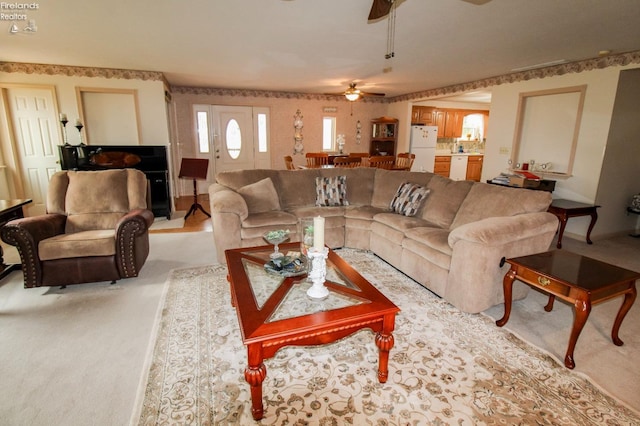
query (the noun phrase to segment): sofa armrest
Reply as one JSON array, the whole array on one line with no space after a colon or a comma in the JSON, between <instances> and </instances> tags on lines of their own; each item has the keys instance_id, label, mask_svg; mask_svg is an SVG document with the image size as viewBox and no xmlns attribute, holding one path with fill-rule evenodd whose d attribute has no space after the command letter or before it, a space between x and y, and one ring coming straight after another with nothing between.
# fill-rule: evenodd
<instances>
[{"instance_id":1,"label":"sofa armrest","mask_svg":"<svg viewBox=\"0 0 640 426\"><path fill-rule=\"evenodd\" d=\"M238 193L229 188L219 184L214 184L210 185L209 192L211 213L230 213L238 215L241 221L245 220L249 216L248 207L244 198Z\"/></svg>"},{"instance_id":2,"label":"sofa armrest","mask_svg":"<svg viewBox=\"0 0 640 426\"><path fill-rule=\"evenodd\" d=\"M211 218L214 231L213 236L216 249L217 261L221 263L226 263L225 250L233 248L241 247L241 232L242 222L249 216L248 207L245 200L240 194L229 188L220 184L215 183L209 186L209 194Z\"/></svg>"},{"instance_id":3,"label":"sofa armrest","mask_svg":"<svg viewBox=\"0 0 640 426\"><path fill-rule=\"evenodd\" d=\"M504 302L502 280L510 266L502 263L501 259L516 257L543 252L549 249L558 225L557 218L552 214L544 212L535 212L506 217L493 217L466 224L452 230L449 235L448 242L452 249L452 254L446 288L443 297L461 310L471 313L481 312L496 304ZM527 285L519 284L513 288L513 299L516 300L527 296L528 289Z\"/></svg>"},{"instance_id":4,"label":"sofa armrest","mask_svg":"<svg viewBox=\"0 0 640 426\"><path fill-rule=\"evenodd\" d=\"M67 217L61 214L46 214L43 215L18 219L9 222L1 228L0 233L1 239L6 243L17 247L21 260L24 279L24 286L27 288L37 286L41 282L42 276L42 271L38 251L38 244L43 240L64 233L65 225Z\"/></svg>"},{"instance_id":5,"label":"sofa armrest","mask_svg":"<svg viewBox=\"0 0 640 426\"><path fill-rule=\"evenodd\" d=\"M448 238L449 245L453 248L458 241L463 240L474 243L492 246L499 246L525 239L551 231L555 233L558 223L557 219L553 214L545 212L537 212L505 217L493 217L466 224L452 230Z\"/></svg>"}]
</instances>

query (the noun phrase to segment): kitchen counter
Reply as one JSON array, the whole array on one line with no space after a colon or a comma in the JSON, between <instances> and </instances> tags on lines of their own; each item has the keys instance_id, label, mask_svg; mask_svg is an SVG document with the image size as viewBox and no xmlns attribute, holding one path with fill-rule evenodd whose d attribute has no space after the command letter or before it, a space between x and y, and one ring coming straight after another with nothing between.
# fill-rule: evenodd
<instances>
[{"instance_id":1,"label":"kitchen counter","mask_svg":"<svg viewBox=\"0 0 640 426\"><path fill-rule=\"evenodd\" d=\"M435 155L438 156L452 156L456 155L469 156L481 156L485 154L483 153L470 152L464 153L452 153L449 151L436 151Z\"/></svg>"}]
</instances>

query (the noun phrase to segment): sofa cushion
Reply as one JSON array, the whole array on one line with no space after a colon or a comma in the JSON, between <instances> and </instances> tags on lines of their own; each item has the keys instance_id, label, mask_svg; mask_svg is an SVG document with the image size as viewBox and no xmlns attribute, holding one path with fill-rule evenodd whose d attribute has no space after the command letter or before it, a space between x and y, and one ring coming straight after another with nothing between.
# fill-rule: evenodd
<instances>
[{"instance_id":1,"label":"sofa cushion","mask_svg":"<svg viewBox=\"0 0 640 426\"><path fill-rule=\"evenodd\" d=\"M436 174L428 183L427 188L431 191L423 206L421 216L425 220L442 228L447 229L451 226L457 212L472 186L473 181L454 181Z\"/></svg>"},{"instance_id":2,"label":"sofa cushion","mask_svg":"<svg viewBox=\"0 0 640 426\"><path fill-rule=\"evenodd\" d=\"M237 192L243 197L247 205L249 214L262 213L264 212L280 210L280 204L277 192L270 177L268 177L257 182L239 188Z\"/></svg>"},{"instance_id":3,"label":"sofa cushion","mask_svg":"<svg viewBox=\"0 0 640 426\"><path fill-rule=\"evenodd\" d=\"M297 224L297 217L290 213L282 211L270 211L249 215L242 223L242 228L253 228L266 226L270 226L291 225L295 227ZM292 229L293 232L295 229Z\"/></svg>"},{"instance_id":4,"label":"sofa cushion","mask_svg":"<svg viewBox=\"0 0 640 426\"><path fill-rule=\"evenodd\" d=\"M417 184L406 182L399 186L395 195L390 204L390 209L396 213L410 217L415 215L418 211L423 201L429 193L429 190Z\"/></svg>"},{"instance_id":5,"label":"sofa cushion","mask_svg":"<svg viewBox=\"0 0 640 426\"><path fill-rule=\"evenodd\" d=\"M377 168L376 171L372 197L371 202L372 206L380 208L388 209L391 201L395 195L399 186L405 182L415 183L419 185L427 187L427 185L434 176L432 173L420 173L405 171L398 171L381 169Z\"/></svg>"},{"instance_id":6,"label":"sofa cushion","mask_svg":"<svg viewBox=\"0 0 640 426\"><path fill-rule=\"evenodd\" d=\"M41 261L67 258L71 258L95 256L112 256L116 254L115 232L112 228L111 230L96 230L84 231L68 234L61 234L41 241L38 246L38 254Z\"/></svg>"},{"instance_id":7,"label":"sofa cushion","mask_svg":"<svg viewBox=\"0 0 640 426\"><path fill-rule=\"evenodd\" d=\"M338 176L328 177L324 176L320 177L316 177L316 206L322 207L325 206L331 207L336 206L344 206L349 205L347 198L347 191L346 176Z\"/></svg>"}]
</instances>

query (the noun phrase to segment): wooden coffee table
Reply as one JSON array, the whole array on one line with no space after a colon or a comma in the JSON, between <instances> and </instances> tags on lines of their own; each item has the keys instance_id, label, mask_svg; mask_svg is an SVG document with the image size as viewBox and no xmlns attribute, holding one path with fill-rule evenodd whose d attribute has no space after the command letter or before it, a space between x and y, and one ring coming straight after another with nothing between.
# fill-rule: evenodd
<instances>
[{"instance_id":1,"label":"wooden coffee table","mask_svg":"<svg viewBox=\"0 0 640 426\"><path fill-rule=\"evenodd\" d=\"M514 258L506 260L512 266L505 276L503 282L505 305L505 315L495 323L500 327L506 324L510 315L512 303L512 285L516 279L548 293L550 298L544 309L548 312L552 310L555 296L574 305L575 313L567 351L565 357L565 366L571 369L575 367L573 354L576 343L591 311L591 306L614 297L624 295L624 299L614 322L611 335L614 344L620 347L624 343L618 336L619 329L624 318L636 299L637 293L635 283L640 277L640 273L628 270L580 255L562 250L557 250L549 252Z\"/></svg>"},{"instance_id":2,"label":"wooden coffee table","mask_svg":"<svg viewBox=\"0 0 640 426\"><path fill-rule=\"evenodd\" d=\"M248 364L244 375L251 388L253 418L257 420L263 418L262 385L267 373L263 360L274 356L277 350L285 346L321 345L333 342L364 328L369 328L375 332L375 343L379 349L378 380L382 383L387 381L389 352L394 344L393 332L395 323L395 315L401 310L389 300L333 251L329 251L327 263L327 280L325 284L329 291L328 297L322 300L309 298L305 293L311 285L306 279L306 275L295 277L285 277L265 271L264 266L269 260L269 254L273 252L273 246L257 247L226 250L225 254L229 271L228 278L230 285L232 304L236 309L243 341L248 351ZM280 244L280 251L300 251L300 243Z\"/></svg>"}]
</instances>

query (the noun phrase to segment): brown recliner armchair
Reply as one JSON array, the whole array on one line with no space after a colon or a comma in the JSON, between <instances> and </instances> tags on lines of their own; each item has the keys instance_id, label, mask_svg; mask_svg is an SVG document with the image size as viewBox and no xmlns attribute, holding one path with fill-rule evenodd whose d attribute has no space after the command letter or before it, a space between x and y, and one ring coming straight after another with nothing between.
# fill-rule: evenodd
<instances>
[{"instance_id":1,"label":"brown recliner armchair","mask_svg":"<svg viewBox=\"0 0 640 426\"><path fill-rule=\"evenodd\" d=\"M45 215L24 218L11 221L0 230L0 236L4 242L16 246L21 258L25 287L52 286L102 281L110 281L137 276L149 253L149 242L148 229L154 221L153 213L147 209L147 182L145 174L136 169L120 169L97 171L64 171L54 174L49 183Z\"/></svg>"}]
</instances>

